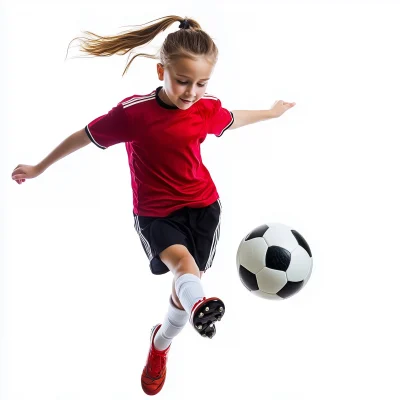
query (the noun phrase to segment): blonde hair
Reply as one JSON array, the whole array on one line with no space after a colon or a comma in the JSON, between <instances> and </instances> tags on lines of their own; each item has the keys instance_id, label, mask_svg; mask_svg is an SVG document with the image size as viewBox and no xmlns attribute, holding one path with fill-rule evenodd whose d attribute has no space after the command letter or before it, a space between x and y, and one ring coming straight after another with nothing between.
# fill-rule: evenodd
<instances>
[{"instance_id":1,"label":"blonde hair","mask_svg":"<svg viewBox=\"0 0 400 400\"><path fill-rule=\"evenodd\" d=\"M123 55L131 51L137 47L144 45L152 41L160 32L164 31L171 25L176 22L181 22L180 29L167 35L159 51L159 56L142 53L136 54L128 63L122 75L123 77L133 61L136 57L141 56L153 59L159 59L165 68L172 64L178 59L183 57L195 59L199 56L204 56L211 64L215 65L218 58L218 49L211 37L206 32L202 30L198 22L193 19L176 16L172 15L151 21L139 26L147 25L155 21L159 21L138 30L129 31L113 36L101 36L87 31L83 32L88 37L77 37L72 40L69 45L75 40L80 40L81 51L94 56L99 56L106 57L116 54Z\"/></svg>"}]
</instances>

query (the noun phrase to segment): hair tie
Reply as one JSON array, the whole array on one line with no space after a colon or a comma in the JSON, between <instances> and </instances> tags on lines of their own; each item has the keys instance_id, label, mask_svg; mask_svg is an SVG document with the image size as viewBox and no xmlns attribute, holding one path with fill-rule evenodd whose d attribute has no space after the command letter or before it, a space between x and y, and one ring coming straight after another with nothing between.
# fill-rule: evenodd
<instances>
[{"instance_id":1,"label":"hair tie","mask_svg":"<svg viewBox=\"0 0 400 400\"><path fill-rule=\"evenodd\" d=\"M182 20L179 26L180 29L188 29L190 28L190 24L188 20L186 19L184 20Z\"/></svg>"}]
</instances>

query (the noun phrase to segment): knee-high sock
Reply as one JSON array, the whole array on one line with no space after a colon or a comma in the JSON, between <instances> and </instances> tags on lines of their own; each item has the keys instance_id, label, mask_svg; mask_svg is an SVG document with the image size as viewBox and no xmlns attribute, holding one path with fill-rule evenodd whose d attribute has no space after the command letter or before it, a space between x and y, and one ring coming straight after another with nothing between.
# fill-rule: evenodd
<instances>
[{"instance_id":1,"label":"knee-high sock","mask_svg":"<svg viewBox=\"0 0 400 400\"><path fill-rule=\"evenodd\" d=\"M156 349L161 350L165 350L171 343L173 338L178 335L186 324L189 318L189 316L185 310L178 309L173 303L170 297L168 310L164 320L154 339L154 345Z\"/></svg>"},{"instance_id":2,"label":"knee-high sock","mask_svg":"<svg viewBox=\"0 0 400 400\"><path fill-rule=\"evenodd\" d=\"M188 273L180 276L175 282L175 289L180 302L185 310L190 315L193 307L195 303L205 297L203 288L201 282L200 278L193 274Z\"/></svg>"}]
</instances>

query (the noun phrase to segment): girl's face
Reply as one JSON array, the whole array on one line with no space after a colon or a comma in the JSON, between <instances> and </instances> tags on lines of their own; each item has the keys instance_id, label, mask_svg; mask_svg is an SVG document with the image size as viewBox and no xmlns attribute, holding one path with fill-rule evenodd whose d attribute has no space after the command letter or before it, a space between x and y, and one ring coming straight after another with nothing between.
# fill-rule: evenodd
<instances>
[{"instance_id":1,"label":"girl's face","mask_svg":"<svg viewBox=\"0 0 400 400\"><path fill-rule=\"evenodd\" d=\"M180 109L184 110L188 109L205 94L208 81L210 78L214 67L205 57L200 57L194 60L183 57L165 69L161 63L157 64L157 70L158 76L161 81L165 81L163 88L159 93L161 100L170 105L176 106Z\"/></svg>"}]
</instances>

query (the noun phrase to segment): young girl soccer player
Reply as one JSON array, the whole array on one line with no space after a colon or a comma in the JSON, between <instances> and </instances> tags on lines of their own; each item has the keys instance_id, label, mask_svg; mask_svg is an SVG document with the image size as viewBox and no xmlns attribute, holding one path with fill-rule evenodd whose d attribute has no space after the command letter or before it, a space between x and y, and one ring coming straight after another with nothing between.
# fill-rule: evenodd
<instances>
[{"instance_id":1,"label":"young girl soccer player","mask_svg":"<svg viewBox=\"0 0 400 400\"><path fill-rule=\"evenodd\" d=\"M217 61L218 51L214 42L195 20L171 16L148 22L142 29L110 37L102 37L86 31L92 38L83 39L82 50L89 54L97 56L109 56L113 54L125 54L138 46L148 43L173 23L180 22L179 29L167 36L160 50L160 61L157 65L158 78L165 83L148 94L136 94L124 99L107 113L89 122L87 126L68 137L36 166L18 165L12 173L12 179L20 184L43 173L53 163L92 142L102 150L118 143L125 143L129 161L133 199L133 212L135 227L149 261L151 272L156 275L171 271L173 275L172 294L164 321L151 330L149 354L141 378L142 388L147 395L156 395L165 383L167 355L173 338L178 335L189 319L195 331L204 337L212 338L216 334L215 322L221 320L225 310L225 304L217 297L206 298L201 283L202 274L212 266L220 231L221 204L218 193L207 169L201 161L200 145L209 133L220 137L226 131L260 121L278 117L296 104L278 100L270 110L252 111L229 111L222 107L220 100L215 96L205 93L207 85ZM151 58L157 58L146 54L136 54L125 68L124 74L135 57L141 55Z\"/></svg>"}]
</instances>

